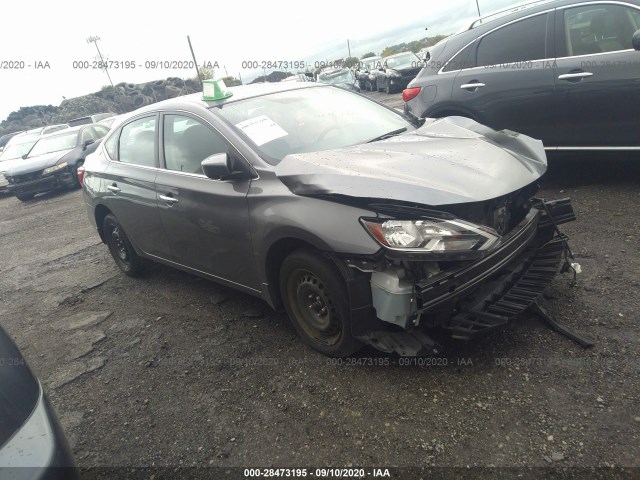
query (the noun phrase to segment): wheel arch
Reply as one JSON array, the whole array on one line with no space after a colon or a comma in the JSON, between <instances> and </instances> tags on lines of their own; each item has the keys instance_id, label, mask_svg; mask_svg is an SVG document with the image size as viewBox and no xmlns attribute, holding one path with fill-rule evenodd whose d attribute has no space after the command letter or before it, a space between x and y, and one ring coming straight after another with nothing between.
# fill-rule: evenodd
<instances>
[{"instance_id":1,"label":"wheel arch","mask_svg":"<svg viewBox=\"0 0 640 480\"><path fill-rule=\"evenodd\" d=\"M435 118L440 118L450 116L461 116L469 118L478 122L483 123L479 117L464 107L451 105L446 105L432 110L426 111L422 116L422 118L428 117Z\"/></svg>"},{"instance_id":2,"label":"wheel arch","mask_svg":"<svg viewBox=\"0 0 640 480\"><path fill-rule=\"evenodd\" d=\"M265 249L263 278L267 288L265 290L267 302L274 308L280 307L282 303L279 285L280 267L285 258L293 251L303 248L309 248L317 251L321 253L326 252L331 250L327 244L321 240L304 232L287 232L287 233L272 239L268 243L269 246Z\"/></svg>"},{"instance_id":3,"label":"wheel arch","mask_svg":"<svg viewBox=\"0 0 640 480\"><path fill-rule=\"evenodd\" d=\"M110 209L102 204L97 204L94 210L94 216L98 233L103 243L107 243L104 235L103 226L104 220L107 215L112 213Z\"/></svg>"}]
</instances>

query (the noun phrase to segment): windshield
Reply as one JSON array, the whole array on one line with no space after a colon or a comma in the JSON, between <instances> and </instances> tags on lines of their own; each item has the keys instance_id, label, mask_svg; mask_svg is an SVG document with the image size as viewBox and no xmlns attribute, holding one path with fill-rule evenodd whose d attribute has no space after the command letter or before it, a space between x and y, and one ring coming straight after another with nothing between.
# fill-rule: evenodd
<instances>
[{"instance_id":1,"label":"windshield","mask_svg":"<svg viewBox=\"0 0 640 480\"><path fill-rule=\"evenodd\" d=\"M7 146L0 156L0 161L4 161L9 160L20 158L24 155L28 153L36 142L35 139L31 141L24 142L18 143L12 143Z\"/></svg>"},{"instance_id":2,"label":"windshield","mask_svg":"<svg viewBox=\"0 0 640 480\"><path fill-rule=\"evenodd\" d=\"M416 66L419 61L418 57L412 53L407 53L407 54L389 58L386 61L386 66L391 69L408 67L412 66Z\"/></svg>"},{"instance_id":3,"label":"windshield","mask_svg":"<svg viewBox=\"0 0 640 480\"><path fill-rule=\"evenodd\" d=\"M354 83L354 78L353 74L350 70L346 70L343 72L338 74L326 75L321 74L318 76L318 80L320 83L331 84L335 84Z\"/></svg>"},{"instance_id":4,"label":"windshield","mask_svg":"<svg viewBox=\"0 0 640 480\"><path fill-rule=\"evenodd\" d=\"M78 132L74 131L66 134L57 135L50 137L44 137L39 140L30 152L29 157L32 157L48 153L72 149L76 147Z\"/></svg>"},{"instance_id":5,"label":"windshield","mask_svg":"<svg viewBox=\"0 0 640 480\"><path fill-rule=\"evenodd\" d=\"M412 125L400 115L364 97L339 88L329 87L316 87L299 89L265 95L220 106L220 114L239 131L255 144L258 150L270 163L275 164L289 154L312 152L334 149L364 143L382 135L402 129L412 129Z\"/></svg>"}]
</instances>

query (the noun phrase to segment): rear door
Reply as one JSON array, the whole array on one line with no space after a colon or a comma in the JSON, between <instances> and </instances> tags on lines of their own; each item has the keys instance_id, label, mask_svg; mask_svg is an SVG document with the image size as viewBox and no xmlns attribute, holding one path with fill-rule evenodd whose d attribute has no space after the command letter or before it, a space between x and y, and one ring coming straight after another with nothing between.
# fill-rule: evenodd
<instances>
[{"instance_id":1,"label":"rear door","mask_svg":"<svg viewBox=\"0 0 640 480\"><path fill-rule=\"evenodd\" d=\"M556 37L558 57L554 76L561 106L559 113L560 130L565 134L556 145L567 148L574 147L584 148L601 147L640 147L639 129L640 125L638 114L640 107L640 53L632 48L632 36L640 27L640 8L629 4L600 2L563 7L557 10L556 27Z\"/></svg>"},{"instance_id":2,"label":"rear door","mask_svg":"<svg viewBox=\"0 0 640 480\"><path fill-rule=\"evenodd\" d=\"M170 249L162 227L158 210L155 187L155 181L158 170L157 153L157 134L158 114L154 114L134 119L121 127L105 142L105 148L111 161L104 173L105 203L122 225L136 249L157 257L171 259Z\"/></svg>"},{"instance_id":3,"label":"rear door","mask_svg":"<svg viewBox=\"0 0 640 480\"><path fill-rule=\"evenodd\" d=\"M201 166L202 160L214 154L228 153L241 162L240 155L210 123L197 116L186 113L165 113L163 117L161 158L162 166L156 179L157 199L161 219L175 259L180 264L230 282L257 290L259 288L250 233L247 195L252 180L227 181L210 179L204 175Z\"/></svg>"},{"instance_id":4,"label":"rear door","mask_svg":"<svg viewBox=\"0 0 640 480\"><path fill-rule=\"evenodd\" d=\"M477 120L495 129L511 129L542 140L546 143L556 141L558 136L555 123L555 116L557 108L555 92L553 63L555 56L553 37L554 33L554 12L551 10L508 23L486 33L477 40L469 53L471 60L465 59L464 64L473 68L462 68L455 79L452 94L453 103L468 111L475 112Z\"/></svg>"}]
</instances>

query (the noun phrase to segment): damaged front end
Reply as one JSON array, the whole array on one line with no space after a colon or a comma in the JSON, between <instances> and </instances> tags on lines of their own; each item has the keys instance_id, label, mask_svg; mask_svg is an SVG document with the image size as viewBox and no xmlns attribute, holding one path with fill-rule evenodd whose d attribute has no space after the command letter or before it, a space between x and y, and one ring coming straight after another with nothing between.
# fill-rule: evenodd
<instances>
[{"instance_id":1,"label":"damaged front end","mask_svg":"<svg viewBox=\"0 0 640 480\"><path fill-rule=\"evenodd\" d=\"M342 259L349 268L370 275L371 304L378 320L375 327L362 316L355 315L352 322L355 336L380 350L407 356L439 353L440 347L427 333L436 328L457 339L465 340L505 325L531 306L559 270L573 268L569 260L571 256L566 237L556 226L576 219L569 198L548 202L536 199L523 200L529 192L526 188L508 198L502 206L470 206L464 221L449 212L453 210L463 211L465 206L459 205L446 213L396 205L370 205L379 215L374 219L362 219L370 234L384 247L378 255L369 258L347 256ZM482 226L468 221L469 217L487 215L486 209L490 211L492 220Z\"/></svg>"}]
</instances>

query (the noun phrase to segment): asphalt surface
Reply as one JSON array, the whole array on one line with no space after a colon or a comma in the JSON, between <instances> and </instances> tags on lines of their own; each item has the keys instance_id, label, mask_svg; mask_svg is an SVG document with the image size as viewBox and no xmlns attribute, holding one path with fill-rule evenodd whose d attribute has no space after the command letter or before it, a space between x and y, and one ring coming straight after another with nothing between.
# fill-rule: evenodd
<instances>
[{"instance_id":1,"label":"asphalt surface","mask_svg":"<svg viewBox=\"0 0 640 480\"><path fill-rule=\"evenodd\" d=\"M272 312L261 300L159 265L139 280L122 276L86 218L80 190L45 194L25 204L12 197L0 198L0 322L13 336L41 380L59 414L80 466L382 466L459 466L596 467L604 469L640 466L640 414L638 313L640 309L640 158L575 156L553 159L540 196L549 199L571 196L579 221L562 226L583 269L575 287L570 276L558 276L542 302L555 319L596 342L588 351L549 330L533 317L525 316L509 328L468 344L451 343L444 358L419 365L400 365L400 358L366 350L340 366L302 345L283 313Z\"/></svg>"}]
</instances>

